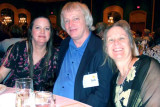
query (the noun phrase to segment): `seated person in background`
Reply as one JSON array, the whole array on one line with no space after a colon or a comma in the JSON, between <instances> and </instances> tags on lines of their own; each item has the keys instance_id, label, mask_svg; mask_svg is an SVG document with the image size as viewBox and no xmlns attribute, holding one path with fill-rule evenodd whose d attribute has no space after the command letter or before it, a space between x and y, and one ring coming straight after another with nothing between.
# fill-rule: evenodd
<instances>
[{"instance_id":1,"label":"seated person in background","mask_svg":"<svg viewBox=\"0 0 160 107\"><path fill-rule=\"evenodd\" d=\"M11 38L10 37L8 28L9 27L5 25L0 23L0 42L4 40L5 39Z\"/></svg>"},{"instance_id":2,"label":"seated person in background","mask_svg":"<svg viewBox=\"0 0 160 107\"><path fill-rule=\"evenodd\" d=\"M53 82L52 84L53 78L53 73L55 68L56 70L56 59L54 59L58 57L56 55L57 50L53 48L53 44L52 42L53 37L52 26L50 20L47 18L42 16L34 19L30 25L28 32L28 40L18 42L13 45L10 50L7 51L6 54L1 62L2 64L0 68L0 82L2 82L7 76L8 74L8 78L3 82L6 86L10 87L14 87L15 83L15 79L20 78L31 78L33 79L34 87L35 90L41 90L46 91L44 90L50 91L51 86L53 89Z\"/></svg>"},{"instance_id":3,"label":"seated person in background","mask_svg":"<svg viewBox=\"0 0 160 107\"><path fill-rule=\"evenodd\" d=\"M53 43L54 47L59 47L61 42L63 39L60 37L57 29L53 29L55 33L54 37L53 41L54 40L53 42L54 44Z\"/></svg>"},{"instance_id":4,"label":"seated person in background","mask_svg":"<svg viewBox=\"0 0 160 107\"><path fill-rule=\"evenodd\" d=\"M156 61L157 59L160 64L160 28L159 28L155 31L154 38L153 37L155 46L147 48L147 49L142 52L144 53L142 54L147 55L156 59Z\"/></svg>"},{"instance_id":5,"label":"seated person in background","mask_svg":"<svg viewBox=\"0 0 160 107\"><path fill-rule=\"evenodd\" d=\"M135 34L135 38L134 39L137 46L141 43L143 39L142 38L142 32L137 30Z\"/></svg>"},{"instance_id":6,"label":"seated person in background","mask_svg":"<svg viewBox=\"0 0 160 107\"><path fill-rule=\"evenodd\" d=\"M159 102L160 97L159 92L160 94L160 65L157 61L150 57L142 55L140 56L136 56L134 52L135 48L134 41L130 28L129 24L125 21L121 20L111 26L106 31L105 29L104 40L104 50L106 53L106 58L110 63L114 70L115 74L113 77L113 79L111 87L111 95L110 99L111 107L160 107L160 100Z\"/></svg>"},{"instance_id":7,"label":"seated person in background","mask_svg":"<svg viewBox=\"0 0 160 107\"><path fill-rule=\"evenodd\" d=\"M23 38L23 30L21 29L22 28L17 25L12 25L10 29L10 38L8 39L6 39L0 42L0 51L5 52L7 51L8 47L17 42L20 41L24 40L26 38Z\"/></svg>"},{"instance_id":8,"label":"seated person in background","mask_svg":"<svg viewBox=\"0 0 160 107\"><path fill-rule=\"evenodd\" d=\"M96 35L98 35L103 41L103 35L104 31L107 27L107 24L103 22L100 22L96 24L96 26L95 31L94 31Z\"/></svg>"},{"instance_id":9,"label":"seated person in background","mask_svg":"<svg viewBox=\"0 0 160 107\"><path fill-rule=\"evenodd\" d=\"M142 36L143 40L147 40L148 46L147 48L152 46L153 44L153 39L150 35L150 30L148 29L144 29L143 35Z\"/></svg>"},{"instance_id":10,"label":"seated person in background","mask_svg":"<svg viewBox=\"0 0 160 107\"><path fill-rule=\"evenodd\" d=\"M23 37L27 37L28 25L28 23L24 23L21 27L23 31Z\"/></svg>"},{"instance_id":11,"label":"seated person in background","mask_svg":"<svg viewBox=\"0 0 160 107\"><path fill-rule=\"evenodd\" d=\"M53 91L54 94L62 96L76 100L90 105L94 107L106 107L106 106L110 92L110 82L112 75L112 73L109 67L108 68L108 63L103 64L104 60L104 55L102 45L102 40L95 35L90 31L91 28L93 23L93 19L89 10L87 6L86 5L79 2L69 2L62 8L61 17L61 25L63 29L67 32L69 36L65 39L62 42L60 48L58 60L57 79L54 86Z\"/></svg>"}]
</instances>

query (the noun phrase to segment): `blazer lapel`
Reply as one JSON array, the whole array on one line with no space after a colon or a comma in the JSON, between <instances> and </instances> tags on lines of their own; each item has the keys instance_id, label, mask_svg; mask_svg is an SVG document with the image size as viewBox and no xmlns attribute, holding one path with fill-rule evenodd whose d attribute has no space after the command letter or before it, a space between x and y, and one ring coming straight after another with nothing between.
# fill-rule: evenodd
<instances>
[{"instance_id":1,"label":"blazer lapel","mask_svg":"<svg viewBox=\"0 0 160 107\"><path fill-rule=\"evenodd\" d=\"M86 65L88 65L88 64L92 58L93 56L92 52L93 53L94 52L94 48L93 45L97 45L95 43L95 35L91 34L91 36L86 48L82 57L81 62L78 69L76 77L77 80L80 76L80 75L84 75L83 71L84 72L87 73L83 70L86 69Z\"/></svg>"}]
</instances>

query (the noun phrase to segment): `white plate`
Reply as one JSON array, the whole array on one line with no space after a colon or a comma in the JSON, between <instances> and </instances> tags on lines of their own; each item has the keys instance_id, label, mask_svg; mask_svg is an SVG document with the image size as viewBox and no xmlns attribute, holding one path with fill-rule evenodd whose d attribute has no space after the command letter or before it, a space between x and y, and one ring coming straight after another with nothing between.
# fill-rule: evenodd
<instances>
[{"instance_id":1,"label":"white plate","mask_svg":"<svg viewBox=\"0 0 160 107\"><path fill-rule=\"evenodd\" d=\"M4 92L5 91L7 87L5 85L1 84L0 85L0 93Z\"/></svg>"},{"instance_id":2,"label":"white plate","mask_svg":"<svg viewBox=\"0 0 160 107\"><path fill-rule=\"evenodd\" d=\"M15 103L16 95L13 93L8 93L0 95L0 107L15 107Z\"/></svg>"}]
</instances>

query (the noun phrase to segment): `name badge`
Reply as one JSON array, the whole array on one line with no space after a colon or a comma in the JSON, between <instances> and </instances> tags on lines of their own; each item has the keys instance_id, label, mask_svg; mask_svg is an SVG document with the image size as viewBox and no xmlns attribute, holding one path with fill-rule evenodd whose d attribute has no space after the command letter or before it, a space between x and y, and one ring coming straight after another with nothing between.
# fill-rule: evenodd
<instances>
[{"instance_id":1,"label":"name badge","mask_svg":"<svg viewBox=\"0 0 160 107\"><path fill-rule=\"evenodd\" d=\"M93 73L93 74L84 75L83 78L83 88L93 87L98 86L99 86L99 83L97 73Z\"/></svg>"}]
</instances>

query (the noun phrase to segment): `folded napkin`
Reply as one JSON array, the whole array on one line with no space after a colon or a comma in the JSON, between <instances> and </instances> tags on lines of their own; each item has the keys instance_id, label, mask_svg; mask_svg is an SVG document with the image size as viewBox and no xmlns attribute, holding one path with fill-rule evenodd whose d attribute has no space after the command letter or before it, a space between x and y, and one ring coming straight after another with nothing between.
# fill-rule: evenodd
<instances>
[{"instance_id":1,"label":"folded napkin","mask_svg":"<svg viewBox=\"0 0 160 107\"><path fill-rule=\"evenodd\" d=\"M8 93L0 95L0 107L15 107L15 101L16 97L15 93Z\"/></svg>"}]
</instances>

